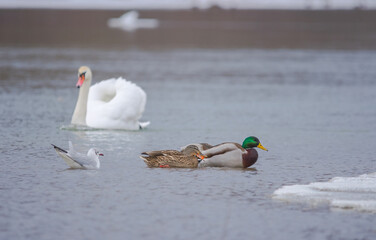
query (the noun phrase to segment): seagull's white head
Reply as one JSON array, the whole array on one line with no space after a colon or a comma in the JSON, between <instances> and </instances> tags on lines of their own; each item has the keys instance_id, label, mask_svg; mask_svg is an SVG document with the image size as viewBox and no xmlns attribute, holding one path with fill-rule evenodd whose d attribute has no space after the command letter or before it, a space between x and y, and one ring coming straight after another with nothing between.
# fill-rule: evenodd
<instances>
[{"instance_id":1,"label":"seagull's white head","mask_svg":"<svg viewBox=\"0 0 376 240\"><path fill-rule=\"evenodd\" d=\"M92 149L89 149L88 154L88 156L93 156L94 155L98 157L100 156L104 156L105 155L99 152L99 151L94 148L90 148Z\"/></svg>"},{"instance_id":2,"label":"seagull's white head","mask_svg":"<svg viewBox=\"0 0 376 240\"><path fill-rule=\"evenodd\" d=\"M100 168L100 163L99 156L103 156L103 154L96 150L97 149L91 148L88 152L88 154L87 154L89 158L90 158L96 162L96 164L95 168L98 169Z\"/></svg>"},{"instance_id":3,"label":"seagull's white head","mask_svg":"<svg viewBox=\"0 0 376 240\"><path fill-rule=\"evenodd\" d=\"M98 156L104 156L104 154L99 152L100 151L95 150L95 154Z\"/></svg>"}]
</instances>

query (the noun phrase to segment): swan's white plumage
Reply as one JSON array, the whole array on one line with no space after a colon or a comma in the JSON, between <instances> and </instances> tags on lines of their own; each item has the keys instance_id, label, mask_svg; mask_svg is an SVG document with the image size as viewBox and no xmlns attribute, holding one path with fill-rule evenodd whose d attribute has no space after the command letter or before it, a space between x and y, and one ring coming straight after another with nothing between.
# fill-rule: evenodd
<instances>
[{"instance_id":1,"label":"swan's white plumage","mask_svg":"<svg viewBox=\"0 0 376 240\"><path fill-rule=\"evenodd\" d=\"M148 126L151 122L139 122L146 105L146 94L140 87L133 83L122 78L104 80L92 86L91 83L92 74L90 68L86 66L80 67L78 72L79 80L76 85L80 88L79 96L77 101L75 110L73 114L71 123L74 125L85 125L93 128L110 129L116 129L137 130Z\"/></svg>"},{"instance_id":2,"label":"swan's white plumage","mask_svg":"<svg viewBox=\"0 0 376 240\"><path fill-rule=\"evenodd\" d=\"M104 80L90 87L88 99L86 121L87 125L94 128L121 129L137 130L140 126L138 120L142 115L145 108L146 100L146 94L140 87L133 83L122 78L112 79Z\"/></svg>"}]
</instances>

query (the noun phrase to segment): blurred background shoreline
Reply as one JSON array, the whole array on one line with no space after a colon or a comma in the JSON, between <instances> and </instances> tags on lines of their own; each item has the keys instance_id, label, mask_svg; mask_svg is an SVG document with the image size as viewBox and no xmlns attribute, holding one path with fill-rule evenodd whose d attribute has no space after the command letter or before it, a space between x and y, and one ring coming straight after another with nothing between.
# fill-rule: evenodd
<instances>
[{"instance_id":1,"label":"blurred background shoreline","mask_svg":"<svg viewBox=\"0 0 376 240\"><path fill-rule=\"evenodd\" d=\"M110 18L118 18L127 10L35 9L0 9L0 45L4 47L68 47L114 49L142 48L151 49L191 48L235 48L276 49L280 48L293 49L353 49L358 50L376 49L376 10L261 10L252 10L224 9L213 7L208 9L174 10L139 10L139 18L155 19L159 21L159 27L152 29L140 29L129 32L108 27L107 22Z\"/></svg>"}]
</instances>

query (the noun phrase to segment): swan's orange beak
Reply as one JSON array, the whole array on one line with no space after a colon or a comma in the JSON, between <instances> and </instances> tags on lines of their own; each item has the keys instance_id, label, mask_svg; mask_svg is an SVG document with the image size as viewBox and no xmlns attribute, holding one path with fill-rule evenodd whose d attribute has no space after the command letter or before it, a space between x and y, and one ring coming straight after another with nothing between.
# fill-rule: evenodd
<instances>
[{"instance_id":1,"label":"swan's orange beak","mask_svg":"<svg viewBox=\"0 0 376 240\"><path fill-rule=\"evenodd\" d=\"M82 85L85 79L85 74L81 74L78 79L78 81L76 85L77 88L80 88Z\"/></svg>"}]
</instances>

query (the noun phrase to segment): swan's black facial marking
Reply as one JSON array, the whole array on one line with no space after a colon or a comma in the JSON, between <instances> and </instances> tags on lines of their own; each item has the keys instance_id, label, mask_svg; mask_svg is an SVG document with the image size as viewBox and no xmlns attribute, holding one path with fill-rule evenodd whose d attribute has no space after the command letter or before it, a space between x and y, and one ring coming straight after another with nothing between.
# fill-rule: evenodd
<instances>
[{"instance_id":1,"label":"swan's black facial marking","mask_svg":"<svg viewBox=\"0 0 376 240\"><path fill-rule=\"evenodd\" d=\"M77 88L81 88L80 87L83 83L84 82L86 77L85 76L86 72L81 73L77 74L79 75L79 79L76 85Z\"/></svg>"}]
</instances>

